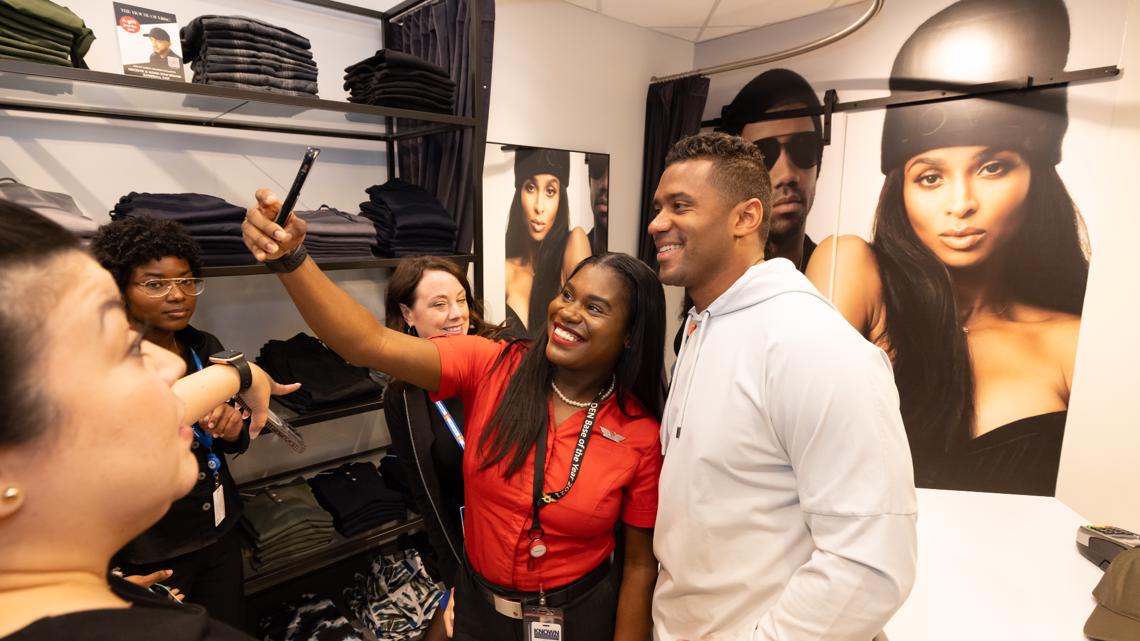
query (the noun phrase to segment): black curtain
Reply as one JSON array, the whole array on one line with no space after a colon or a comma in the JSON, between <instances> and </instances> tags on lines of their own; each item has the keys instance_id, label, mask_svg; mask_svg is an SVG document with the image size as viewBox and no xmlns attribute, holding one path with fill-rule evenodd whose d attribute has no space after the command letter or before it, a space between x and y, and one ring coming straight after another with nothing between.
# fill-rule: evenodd
<instances>
[{"instance_id":1,"label":"black curtain","mask_svg":"<svg viewBox=\"0 0 1140 641\"><path fill-rule=\"evenodd\" d=\"M665 158L673 144L685 137L699 132L710 83L709 78L701 76L691 76L670 81L650 84L647 95L646 118L641 199L639 258L655 270L657 266L655 245L647 230L648 225L654 216L652 204L654 194L665 167Z\"/></svg>"},{"instance_id":2,"label":"black curtain","mask_svg":"<svg viewBox=\"0 0 1140 641\"><path fill-rule=\"evenodd\" d=\"M480 112L484 132L489 105L494 36L495 0L440 0L423 7L400 19L392 28L390 48L423 58L446 69L457 84L458 115L472 116L472 96L477 95L481 101ZM455 218L459 228L457 248L460 253L471 251L474 231L474 187L469 169L472 162L476 163L476 181L481 180L484 151L472 130L397 141L399 175L406 181L416 184L433 193ZM469 37L470 29L469 7L477 1L481 21L479 46L481 91L470 83Z\"/></svg>"}]
</instances>

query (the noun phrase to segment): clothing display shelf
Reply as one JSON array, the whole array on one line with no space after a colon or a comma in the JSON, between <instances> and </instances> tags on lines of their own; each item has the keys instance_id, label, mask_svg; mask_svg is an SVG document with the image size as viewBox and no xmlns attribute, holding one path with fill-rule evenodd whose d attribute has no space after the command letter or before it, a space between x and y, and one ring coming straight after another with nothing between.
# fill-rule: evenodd
<instances>
[{"instance_id":1,"label":"clothing display shelf","mask_svg":"<svg viewBox=\"0 0 1140 641\"><path fill-rule=\"evenodd\" d=\"M373 398L359 399L314 411L298 413L272 401L272 408L277 415L287 421L294 427L300 427L324 422L339 418L375 411L383 409L384 405L382 396L378 395Z\"/></svg>"},{"instance_id":2,"label":"clothing display shelf","mask_svg":"<svg viewBox=\"0 0 1140 641\"><path fill-rule=\"evenodd\" d=\"M316 261L323 271L355 269L394 269L400 262L402 258L363 258L347 260L320 260ZM203 267L203 277L246 276L250 275L273 274L267 268L260 265L223 266ZM472 254L460 254L442 257L457 263L462 267L476 260L476 256Z\"/></svg>"},{"instance_id":3,"label":"clothing display shelf","mask_svg":"<svg viewBox=\"0 0 1140 641\"><path fill-rule=\"evenodd\" d=\"M245 577L245 594L249 595L264 591L277 585L303 577L312 572L394 541L402 535L417 532L424 526L422 518L411 513L409 518L388 523L309 554L296 557L292 562L271 571ZM388 450L387 445L353 453L308 466L289 470L239 484L239 491L246 492L290 481L300 476L309 477L323 470L333 468L345 463L367 460L373 461Z\"/></svg>"},{"instance_id":4,"label":"clothing display shelf","mask_svg":"<svg viewBox=\"0 0 1140 641\"><path fill-rule=\"evenodd\" d=\"M475 127L475 118L367 105L184 82L176 82L15 60L0 60L0 109L174 124L380 141L394 141Z\"/></svg>"}]
</instances>

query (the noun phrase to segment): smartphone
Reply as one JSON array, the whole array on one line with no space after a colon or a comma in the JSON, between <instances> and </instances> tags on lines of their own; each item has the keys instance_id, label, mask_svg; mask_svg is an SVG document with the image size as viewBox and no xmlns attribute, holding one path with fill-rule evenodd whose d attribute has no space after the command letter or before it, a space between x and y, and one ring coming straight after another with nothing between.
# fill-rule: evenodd
<instances>
[{"instance_id":1,"label":"smartphone","mask_svg":"<svg viewBox=\"0 0 1140 641\"><path fill-rule=\"evenodd\" d=\"M284 227L295 205L313 164L320 152L319 148L308 147L302 160L301 165L288 193L275 219L277 225Z\"/></svg>"},{"instance_id":2,"label":"smartphone","mask_svg":"<svg viewBox=\"0 0 1140 641\"><path fill-rule=\"evenodd\" d=\"M270 409L268 412L267 420L263 431L268 431L274 433L279 437L294 451L300 453L306 450L307 446L301 434L296 429ZM232 399L235 400L242 409L252 414L252 411L240 396L236 396Z\"/></svg>"}]
</instances>

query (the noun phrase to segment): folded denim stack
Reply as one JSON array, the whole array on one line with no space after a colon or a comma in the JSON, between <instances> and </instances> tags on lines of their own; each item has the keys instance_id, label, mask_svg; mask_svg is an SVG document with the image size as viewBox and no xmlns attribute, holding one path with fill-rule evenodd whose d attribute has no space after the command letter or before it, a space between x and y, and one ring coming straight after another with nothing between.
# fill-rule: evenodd
<instances>
[{"instance_id":1,"label":"folded denim stack","mask_svg":"<svg viewBox=\"0 0 1140 641\"><path fill-rule=\"evenodd\" d=\"M378 244L376 228L367 218L323 206L319 209L312 211L294 211L296 215L307 222L307 230L304 240L305 248L314 259L322 259L370 257Z\"/></svg>"},{"instance_id":2,"label":"folded denim stack","mask_svg":"<svg viewBox=\"0 0 1140 641\"><path fill-rule=\"evenodd\" d=\"M371 630L377 638L387 641L406 641L420 638L430 621L444 594L443 587L430 578L418 553L414 550L407 550L402 553L374 558L367 574L355 574L355 585L345 591L344 596L349 612Z\"/></svg>"},{"instance_id":3,"label":"folded denim stack","mask_svg":"<svg viewBox=\"0 0 1140 641\"><path fill-rule=\"evenodd\" d=\"M371 199L360 204L362 214L375 224L378 237L377 253L381 256L398 257L422 255L445 255L455 253L457 226L450 214L436 198L420 187L395 178L382 185L376 185L366 189Z\"/></svg>"},{"instance_id":4,"label":"folded denim stack","mask_svg":"<svg viewBox=\"0 0 1140 641\"><path fill-rule=\"evenodd\" d=\"M205 15L197 17L180 30L184 56L194 72L193 83L266 91L295 96L318 96L318 70L312 54L310 41L290 30L251 18L236 16Z\"/></svg>"},{"instance_id":5,"label":"folded denim stack","mask_svg":"<svg viewBox=\"0 0 1140 641\"><path fill-rule=\"evenodd\" d=\"M299 599L284 603L260 618L258 629L259 638L265 641L364 641L364 636L354 628L337 606L330 599L323 599L311 594L302 594Z\"/></svg>"},{"instance_id":6,"label":"folded denim stack","mask_svg":"<svg viewBox=\"0 0 1140 641\"><path fill-rule=\"evenodd\" d=\"M268 572L295 559L325 547L337 540L332 515L321 507L304 478L300 478L287 484L264 488L252 493L242 492L243 524L251 554L249 566L254 573Z\"/></svg>"},{"instance_id":7,"label":"folded denim stack","mask_svg":"<svg viewBox=\"0 0 1140 641\"><path fill-rule=\"evenodd\" d=\"M345 537L350 537L395 521L406 518L407 514L403 498L386 486L376 467L370 463L361 462L343 465L320 473L308 481L319 504L332 514L336 530Z\"/></svg>"},{"instance_id":8,"label":"folded denim stack","mask_svg":"<svg viewBox=\"0 0 1140 641\"><path fill-rule=\"evenodd\" d=\"M456 84L444 69L418 57L384 48L372 56L346 68L344 88L350 92L349 102L442 113L455 113Z\"/></svg>"},{"instance_id":9,"label":"folded denim stack","mask_svg":"<svg viewBox=\"0 0 1140 641\"><path fill-rule=\"evenodd\" d=\"M93 31L86 26L85 22L69 9L48 0L0 0L0 58L6 58L88 69L84 58L95 38Z\"/></svg>"},{"instance_id":10,"label":"folded denim stack","mask_svg":"<svg viewBox=\"0 0 1140 641\"><path fill-rule=\"evenodd\" d=\"M27 186L10 177L0 178L0 198L28 208L60 225L83 240L91 240L98 228L98 224L79 209L73 198L66 194L46 191Z\"/></svg>"},{"instance_id":11,"label":"folded denim stack","mask_svg":"<svg viewBox=\"0 0 1140 641\"><path fill-rule=\"evenodd\" d=\"M242 265L255 264L255 260L243 243L241 233L241 225L247 210L217 197L194 193L146 193L132 192L120 198L111 213L112 219L135 216L148 216L182 223L200 248L203 264L210 266Z\"/></svg>"},{"instance_id":12,"label":"folded denim stack","mask_svg":"<svg viewBox=\"0 0 1140 641\"><path fill-rule=\"evenodd\" d=\"M278 402L297 412L305 412L360 399L380 399L383 393L383 386L371 378L367 368L352 366L317 339L303 333L299 333L286 341L270 340L261 347L256 363L277 381L283 383L301 382L303 387L291 394L275 397Z\"/></svg>"}]
</instances>

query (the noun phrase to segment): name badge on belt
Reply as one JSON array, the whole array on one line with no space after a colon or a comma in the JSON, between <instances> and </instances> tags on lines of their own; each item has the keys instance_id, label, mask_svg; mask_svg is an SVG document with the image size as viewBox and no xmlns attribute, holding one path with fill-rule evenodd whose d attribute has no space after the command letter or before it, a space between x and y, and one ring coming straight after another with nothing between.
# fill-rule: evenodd
<instances>
[{"instance_id":1,"label":"name badge on belt","mask_svg":"<svg viewBox=\"0 0 1140 641\"><path fill-rule=\"evenodd\" d=\"M525 606L523 613L523 619L526 641L563 641L563 610L559 608L550 608L542 606Z\"/></svg>"}]
</instances>

